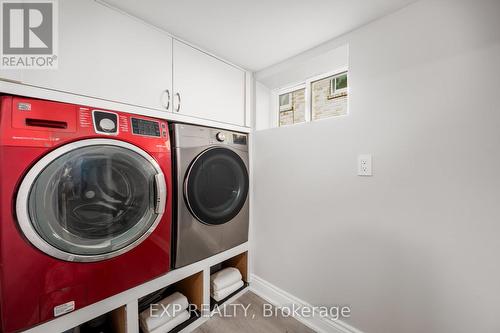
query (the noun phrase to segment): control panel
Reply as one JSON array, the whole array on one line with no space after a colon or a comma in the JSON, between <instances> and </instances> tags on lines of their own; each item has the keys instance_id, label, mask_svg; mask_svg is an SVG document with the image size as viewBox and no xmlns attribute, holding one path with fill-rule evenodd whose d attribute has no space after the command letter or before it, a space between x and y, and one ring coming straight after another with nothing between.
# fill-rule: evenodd
<instances>
[{"instance_id":1,"label":"control panel","mask_svg":"<svg viewBox=\"0 0 500 333\"><path fill-rule=\"evenodd\" d=\"M204 146L229 146L234 149L242 151L248 151L249 139L249 135L245 133L236 132L228 130L199 126L196 125L180 124L181 123L172 125L174 137L173 144L175 148L185 148L203 145Z\"/></svg>"},{"instance_id":2,"label":"control panel","mask_svg":"<svg viewBox=\"0 0 500 333\"><path fill-rule=\"evenodd\" d=\"M146 116L111 110L105 110L88 106L71 104L23 97L1 96L1 102L5 101L4 105L9 107L10 111L2 110L1 131L3 135L3 144L7 146L16 146L48 148L79 140L94 138L121 140L136 145L149 152L170 152L171 146L167 121ZM137 118L135 127L133 132L132 125L132 118ZM140 123L149 125L139 127ZM145 136L135 133L150 134Z\"/></svg>"},{"instance_id":3,"label":"control panel","mask_svg":"<svg viewBox=\"0 0 500 333\"><path fill-rule=\"evenodd\" d=\"M229 144L246 146L248 144L247 139L247 135L245 134L237 133L223 130L211 129L210 128L211 136L212 136L211 143L222 143Z\"/></svg>"}]
</instances>

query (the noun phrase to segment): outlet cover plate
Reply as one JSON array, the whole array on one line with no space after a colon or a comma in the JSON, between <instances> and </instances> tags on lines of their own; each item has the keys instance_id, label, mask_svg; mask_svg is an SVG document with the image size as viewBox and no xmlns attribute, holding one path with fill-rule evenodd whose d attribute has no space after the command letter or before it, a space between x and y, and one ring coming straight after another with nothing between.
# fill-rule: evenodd
<instances>
[{"instance_id":1,"label":"outlet cover plate","mask_svg":"<svg viewBox=\"0 0 500 333\"><path fill-rule=\"evenodd\" d=\"M358 156L358 175L361 176L372 176L372 155L370 154L362 154Z\"/></svg>"}]
</instances>

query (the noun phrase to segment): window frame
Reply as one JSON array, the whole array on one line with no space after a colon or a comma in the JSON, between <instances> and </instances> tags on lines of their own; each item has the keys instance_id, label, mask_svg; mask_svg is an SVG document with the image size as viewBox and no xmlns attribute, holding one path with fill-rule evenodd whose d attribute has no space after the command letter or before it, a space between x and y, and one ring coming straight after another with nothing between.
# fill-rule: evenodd
<instances>
[{"instance_id":1,"label":"window frame","mask_svg":"<svg viewBox=\"0 0 500 333\"><path fill-rule=\"evenodd\" d=\"M349 115L350 105L350 75L348 66L343 66L331 71L307 78L305 81L297 82L291 85L276 90L274 100L275 98L275 127L286 127L305 123L309 123L313 121L319 121L327 119L342 117ZM345 115L342 115L333 117L329 117L313 120L312 117L312 88L311 90L312 83L329 77L342 75L345 72L347 76L347 110ZM305 89L305 121L300 123L296 123L288 125L284 125L280 126L280 105L279 96L284 94L293 92L301 89Z\"/></svg>"}]
</instances>

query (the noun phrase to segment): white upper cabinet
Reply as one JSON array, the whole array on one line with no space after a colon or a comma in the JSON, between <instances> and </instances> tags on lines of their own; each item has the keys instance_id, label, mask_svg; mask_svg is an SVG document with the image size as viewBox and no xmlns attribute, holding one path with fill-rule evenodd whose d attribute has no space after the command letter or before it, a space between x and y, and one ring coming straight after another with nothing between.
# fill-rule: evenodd
<instances>
[{"instance_id":1,"label":"white upper cabinet","mask_svg":"<svg viewBox=\"0 0 500 333\"><path fill-rule=\"evenodd\" d=\"M59 64L57 70L23 70L20 79L23 83L72 93L161 110L172 109L172 103L167 99L172 97L172 38L165 33L93 1L65 0L59 2Z\"/></svg>"},{"instance_id":2,"label":"white upper cabinet","mask_svg":"<svg viewBox=\"0 0 500 333\"><path fill-rule=\"evenodd\" d=\"M182 114L236 125L245 126L245 72L216 58L174 39L173 46L174 111Z\"/></svg>"},{"instance_id":3,"label":"white upper cabinet","mask_svg":"<svg viewBox=\"0 0 500 333\"><path fill-rule=\"evenodd\" d=\"M177 40L166 33L130 16L91 0L59 0L59 35L58 69L18 70L0 70L0 78L19 81L23 84L122 103L152 109L173 112L183 121L189 121L185 116L195 117L234 125L245 126L245 107L245 71ZM173 113L172 118L177 119Z\"/></svg>"}]
</instances>

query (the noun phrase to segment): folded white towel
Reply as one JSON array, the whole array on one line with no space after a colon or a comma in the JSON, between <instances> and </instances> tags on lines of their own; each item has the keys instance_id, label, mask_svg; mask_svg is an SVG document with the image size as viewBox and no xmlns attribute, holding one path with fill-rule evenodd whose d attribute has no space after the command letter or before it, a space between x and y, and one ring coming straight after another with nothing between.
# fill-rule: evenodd
<instances>
[{"instance_id":1,"label":"folded white towel","mask_svg":"<svg viewBox=\"0 0 500 333\"><path fill-rule=\"evenodd\" d=\"M146 332L153 330L168 322L183 312L180 311L186 310L189 305L188 299L182 294L178 292L174 292L174 293L160 301L153 312L153 316L151 316L151 310L149 307L145 310L141 312L139 316L141 328ZM165 308L165 311L162 306L162 304Z\"/></svg>"},{"instance_id":2,"label":"folded white towel","mask_svg":"<svg viewBox=\"0 0 500 333\"><path fill-rule=\"evenodd\" d=\"M166 333L170 331L190 318L190 314L188 310L184 310L186 311L180 313L163 325L157 328L145 333Z\"/></svg>"},{"instance_id":3,"label":"folded white towel","mask_svg":"<svg viewBox=\"0 0 500 333\"><path fill-rule=\"evenodd\" d=\"M242 284L242 280L239 280L239 281L225 288L217 290L211 290L211 295L227 295L240 288Z\"/></svg>"},{"instance_id":4,"label":"folded white towel","mask_svg":"<svg viewBox=\"0 0 500 333\"><path fill-rule=\"evenodd\" d=\"M244 282L241 280L231 285L231 286L215 291L212 291L211 294L212 298L213 298L218 302L223 299L225 298L240 288L244 285Z\"/></svg>"},{"instance_id":5,"label":"folded white towel","mask_svg":"<svg viewBox=\"0 0 500 333\"><path fill-rule=\"evenodd\" d=\"M242 275L238 269L233 267L229 267L219 271L211 275L210 279L211 283L211 290L217 291L223 289L232 285L242 279Z\"/></svg>"}]
</instances>

